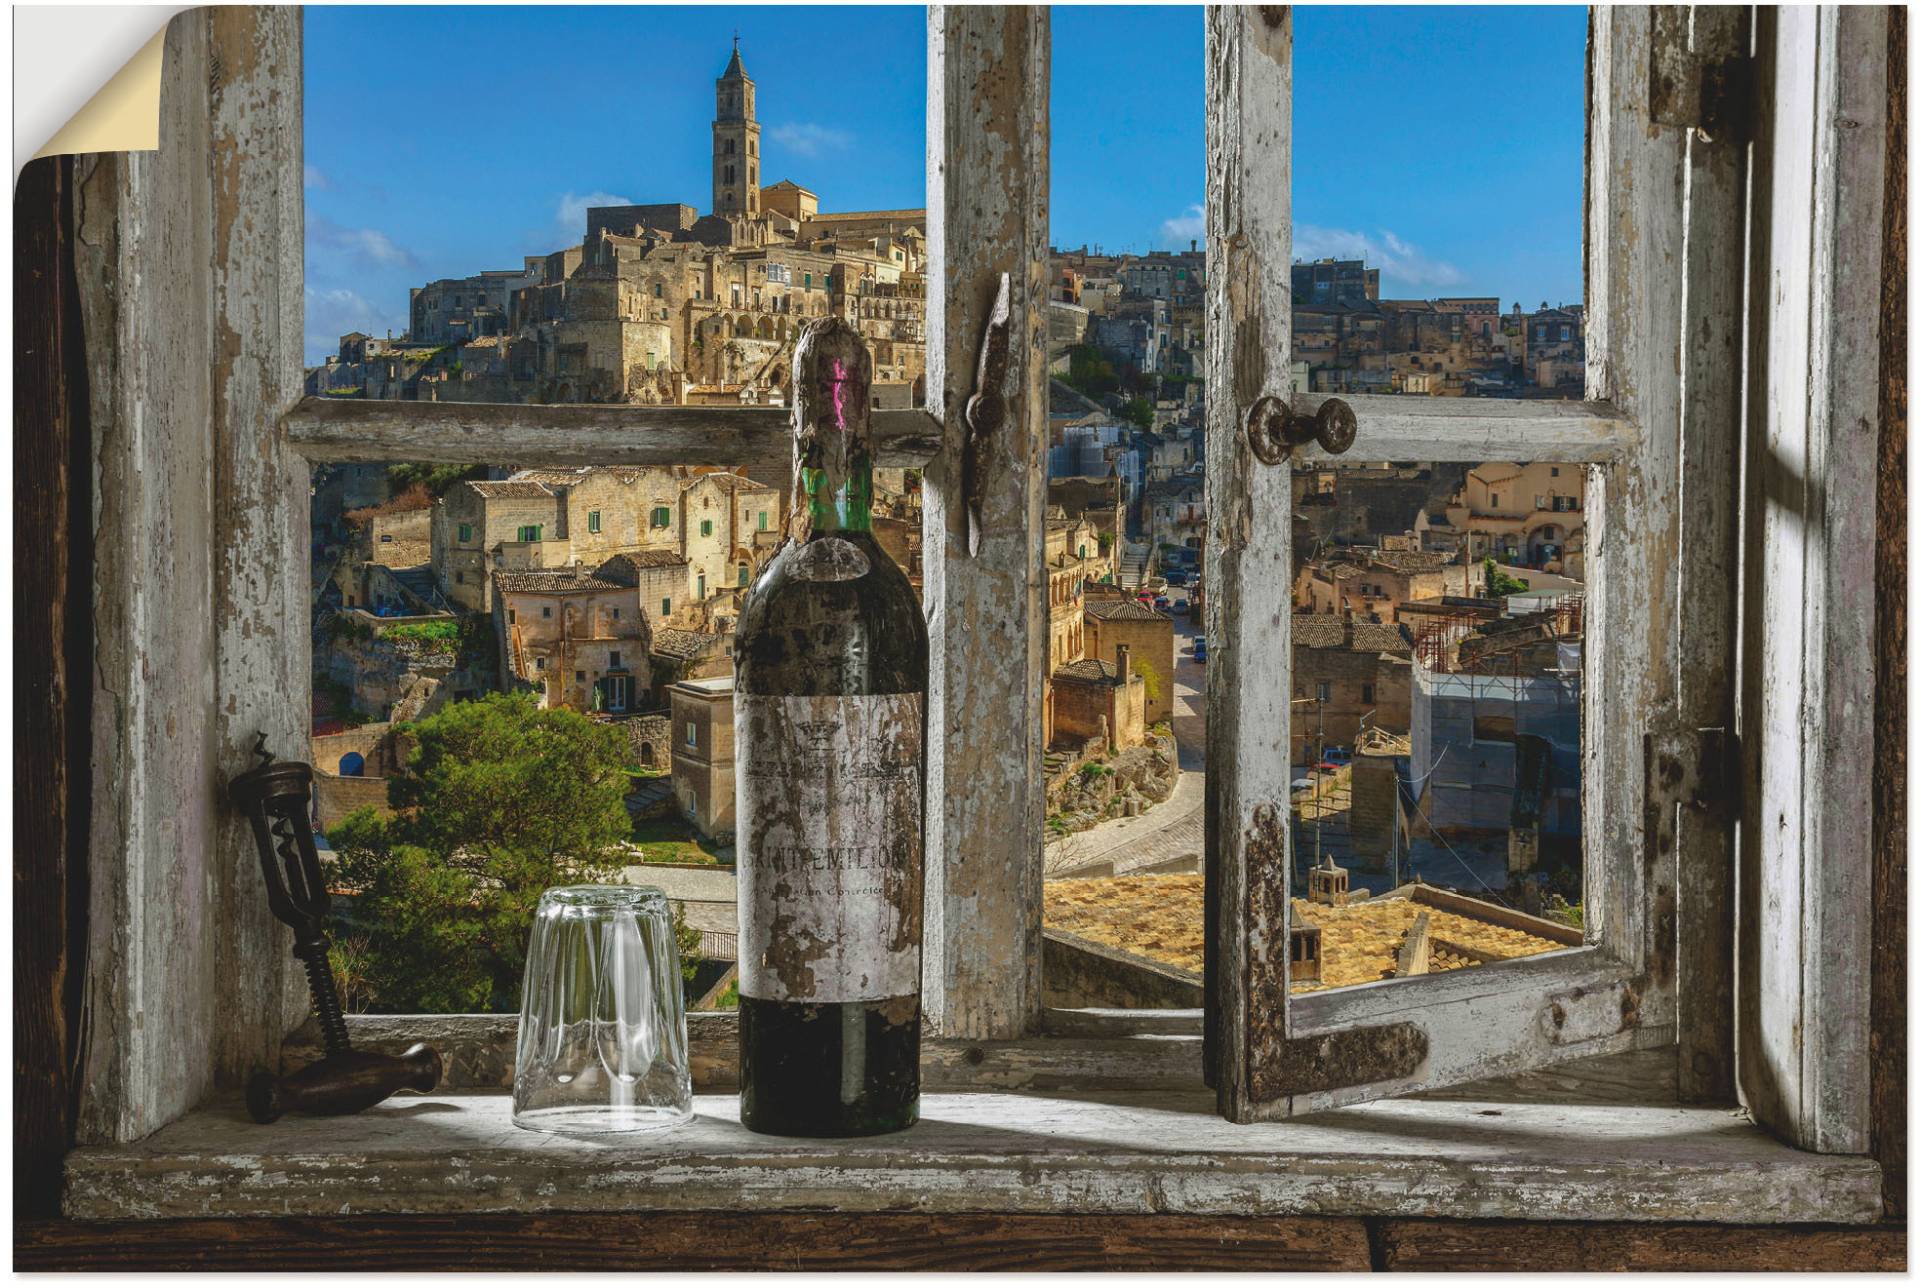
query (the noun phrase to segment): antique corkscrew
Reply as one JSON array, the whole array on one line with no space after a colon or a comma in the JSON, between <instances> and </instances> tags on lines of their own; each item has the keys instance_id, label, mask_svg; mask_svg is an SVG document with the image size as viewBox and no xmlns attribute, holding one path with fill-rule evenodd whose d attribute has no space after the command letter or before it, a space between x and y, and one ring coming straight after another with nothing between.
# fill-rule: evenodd
<instances>
[{"instance_id":1,"label":"antique corkscrew","mask_svg":"<svg viewBox=\"0 0 1920 1287\"><path fill-rule=\"evenodd\" d=\"M314 776L308 763L274 760L261 733L253 750L261 763L232 780L229 794L252 824L272 914L295 931L294 954L304 967L326 1055L287 1077L260 1071L249 1083L246 1102L253 1118L264 1125L293 1110L322 1115L352 1114L380 1102L400 1090L431 1091L439 1082L443 1064L436 1050L418 1042L399 1056L353 1051L329 962L325 925L330 903L308 814Z\"/></svg>"}]
</instances>

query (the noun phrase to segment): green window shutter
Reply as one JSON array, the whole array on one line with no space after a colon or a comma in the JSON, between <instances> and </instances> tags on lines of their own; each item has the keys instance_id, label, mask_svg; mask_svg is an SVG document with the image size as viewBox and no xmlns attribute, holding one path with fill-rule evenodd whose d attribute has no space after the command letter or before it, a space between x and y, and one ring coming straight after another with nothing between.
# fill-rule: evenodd
<instances>
[{"instance_id":1,"label":"green window shutter","mask_svg":"<svg viewBox=\"0 0 1920 1287\"><path fill-rule=\"evenodd\" d=\"M469 524L462 523L458 525L458 541L465 542L472 540L472 530Z\"/></svg>"},{"instance_id":2,"label":"green window shutter","mask_svg":"<svg viewBox=\"0 0 1920 1287\"><path fill-rule=\"evenodd\" d=\"M670 617L672 612L672 601L670 597L661 600L661 615L663 618Z\"/></svg>"},{"instance_id":3,"label":"green window shutter","mask_svg":"<svg viewBox=\"0 0 1920 1287\"><path fill-rule=\"evenodd\" d=\"M764 531L768 529L769 523L769 515L767 511L760 511L758 514L758 526L759 530Z\"/></svg>"},{"instance_id":4,"label":"green window shutter","mask_svg":"<svg viewBox=\"0 0 1920 1287\"><path fill-rule=\"evenodd\" d=\"M700 534L704 537L712 535L713 525L711 520L702 520L700 527Z\"/></svg>"},{"instance_id":5,"label":"green window shutter","mask_svg":"<svg viewBox=\"0 0 1920 1287\"><path fill-rule=\"evenodd\" d=\"M749 566L743 562L738 569L738 584L745 587L749 582Z\"/></svg>"},{"instance_id":6,"label":"green window shutter","mask_svg":"<svg viewBox=\"0 0 1920 1287\"><path fill-rule=\"evenodd\" d=\"M706 578L704 574L700 574L697 579L697 597L704 599L705 595L706 582Z\"/></svg>"},{"instance_id":7,"label":"green window shutter","mask_svg":"<svg viewBox=\"0 0 1920 1287\"><path fill-rule=\"evenodd\" d=\"M598 533L601 529L601 516L599 511L590 511L588 515L588 529L590 533Z\"/></svg>"}]
</instances>

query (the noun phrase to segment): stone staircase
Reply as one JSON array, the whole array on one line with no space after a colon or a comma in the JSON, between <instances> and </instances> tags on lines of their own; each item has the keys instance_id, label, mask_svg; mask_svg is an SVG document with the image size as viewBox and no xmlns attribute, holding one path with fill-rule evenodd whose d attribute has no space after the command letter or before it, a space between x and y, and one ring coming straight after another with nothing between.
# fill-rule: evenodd
<instances>
[{"instance_id":1,"label":"stone staircase","mask_svg":"<svg viewBox=\"0 0 1920 1287\"><path fill-rule=\"evenodd\" d=\"M403 569L390 569L394 579L405 589L424 604L441 611L452 611L452 607L443 596L430 564L423 564Z\"/></svg>"},{"instance_id":2,"label":"stone staircase","mask_svg":"<svg viewBox=\"0 0 1920 1287\"><path fill-rule=\"evenodd\" d=\"M1122 588L1132 590L1140 588L1146 581L1149 563L1150 547L1146 545L1127 544L1122 555L1120 571L1120 583Z\"/></svg>"}]
</instances>

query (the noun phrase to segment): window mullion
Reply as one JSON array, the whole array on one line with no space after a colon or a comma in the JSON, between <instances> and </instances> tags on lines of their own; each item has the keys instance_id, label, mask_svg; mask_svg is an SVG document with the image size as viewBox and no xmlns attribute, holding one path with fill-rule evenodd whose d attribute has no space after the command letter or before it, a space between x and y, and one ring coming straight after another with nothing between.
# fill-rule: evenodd
<instances>
[{"instance_id":1,"label":"window mullion","mask_svg":"<svg viewBox=\"0 0 1920 1287\"><path fill-rule=\"evenodd\" d=\"M1043 561L1047 374L1044 363L1048 216L1049 17L1041 6L934 6L929 9L928 184L929 285L927 355L929 402L945 423L943 445L926 472L924 593L930 628L926 941L923 987L928 1011L946 1036L987 1039L1019 1036L1038 1018L1044 797L1041 740L1047 621ZM977 471L964 470L965 406L974 393L978 352L1004 276L1010 285L1009 358L999 425L986 434ZM970 507L978 507L978 532L969 533Z\"/></svg>"}]
</instances>

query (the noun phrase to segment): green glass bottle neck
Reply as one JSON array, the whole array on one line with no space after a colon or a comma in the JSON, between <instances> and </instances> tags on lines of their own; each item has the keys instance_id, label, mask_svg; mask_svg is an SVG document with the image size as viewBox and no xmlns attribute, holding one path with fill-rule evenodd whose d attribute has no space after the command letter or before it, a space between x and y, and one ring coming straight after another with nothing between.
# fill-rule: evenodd
<instances>
[{"instance_id":1,"label":"green glass bottle neck","mask_svg":"<svg viewBox=\"0 0 1920 1287\"><path fill-rule=\"evenodd\" d=\"M851 467L845 484L837 489L830 487L826 470L802 466L801 484L806 491L811 534L832 533L871 532L872 485L871 470L865 460L856 460Z\"/></svg>"}]
</instances>

